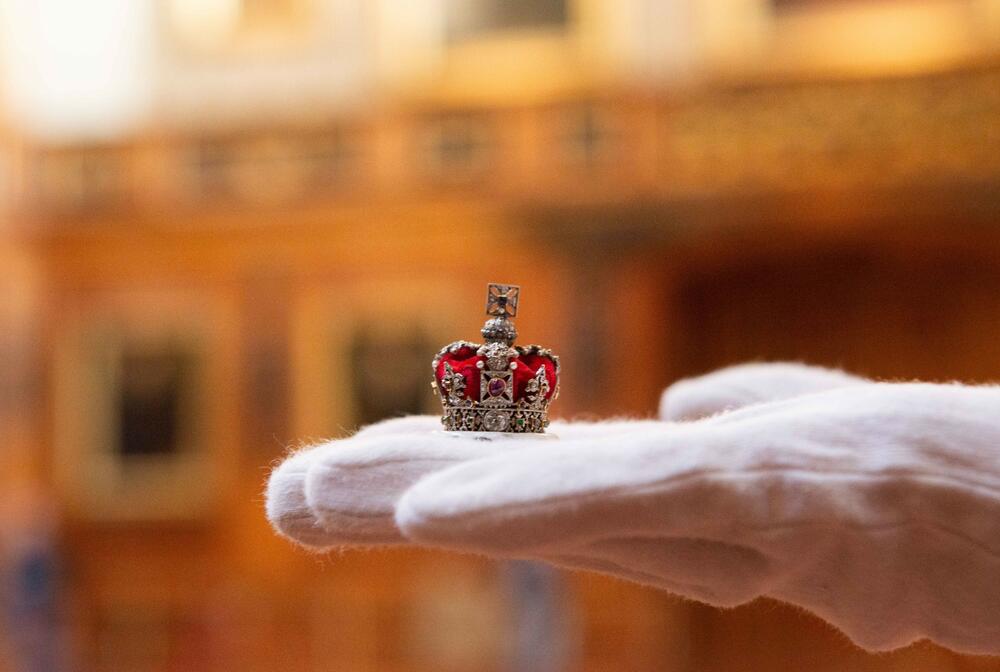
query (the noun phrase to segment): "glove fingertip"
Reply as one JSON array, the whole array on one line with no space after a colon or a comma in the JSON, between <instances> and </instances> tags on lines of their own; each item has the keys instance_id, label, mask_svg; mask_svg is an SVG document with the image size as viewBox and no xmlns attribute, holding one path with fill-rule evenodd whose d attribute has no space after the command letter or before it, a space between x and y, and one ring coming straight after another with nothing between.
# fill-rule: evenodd
<instances>
[{"instance_id":1,"label":"glove fingertip","mask_svg":"<svg viewBox=\"0 0 1000 672\"><path fill-rule=\"evenodd\" d=\"M441 498L440 479L432 476L422 480L404 492L396 504L394 518L396 527L410 541L421 544L466 550L480 547L475 530L469 530L463 522L463 510L448 504L448 498Z\"/></svg>"},{"instance_id":2,"label":"glove fingertip","mask_svg":"<svg viewBox=\"0 0 1000 672\"><path fill-rule=\"evenodd\" d=\"M691 421L763 402L783 400L800 395L864 383L865 379L838 370L791 362L741 364L725 368L700 376L677 381L665 390L661 396L659 411L661 419L671 421Z\"/></svg>"},{"instance_id":3,"label":"glove fingertip","mask_svg":"<svg viewBox=\"0 0 1000 672\"><path fill-rule=\"evenodd\" d=\"M699 419L737 408L741 405L740 401L718 394L715 390L700 388L693 381L683 380L674 384L665 390L661 397L659 407L659 418L668 421L689 421Z\"/></svg>"},{"instance_id":4,"label":"glove fingertip","mask_svg":"<svg viewBox=\"0 0 1000 672\"><path fill-rule=\"evenodd\" d=\"M281 536L311 550L323 550L330 546L329 540L307 503L304 490L306 473L309 465L314 457L310 451L303 451L289 457L276 467L269 476L265 491L265 510L266 516L273 529Z\"/></svg>"},{"instance_id":5,"label":"glove fingertip","mask_svg":"<svg viewBox=\"0 0 1000 672\"><path fill-rule=\"evenodd\" d=\"M421 487L421 483L417 483L402 494L396 505L394 515L395 524L404 536L414 541L422 541L428 536L433 538L434 520L430 507L426 506L426 494Z\"/></svg>"},{"instance_id":6,"label":"glove fingertip","mask_svg":"<svg viewBox=\"0 0 1000 672\"><path fill-rule=\"evenodd\" d=\"M503 482L483 473L487 467L500 466L495 460L484 460L478 464L457 466L424 478L404 492L395 505L395 525L407 539L419 544L502 557L521 553L539 539L548 539L553 533L552 525L537 519L530 510L507 501Z\"/></svg>"}]
</instances>

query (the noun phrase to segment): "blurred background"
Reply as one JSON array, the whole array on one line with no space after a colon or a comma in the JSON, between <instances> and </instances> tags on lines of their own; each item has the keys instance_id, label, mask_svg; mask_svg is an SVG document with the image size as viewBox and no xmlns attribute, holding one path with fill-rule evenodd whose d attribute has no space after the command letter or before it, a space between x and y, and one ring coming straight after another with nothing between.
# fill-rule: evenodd
<instances>
[{"instance_id":1,"label":"blurred background","mask_svg":"<svg viewBox=\"0 0 1000 672\"><path fill-rule=\"evenodd\" d=\"M926 643L870 657L811 615L765 600L724 612L593 575L416 551L346 552L314 557L277 538L265 524L261 493L270 466L291 448L400 413L432 412L429 358L445 342L478 336L487 281L521 284L520 333L561 353L565 374L555 416L646 415L670 381L748 359L797 359L887 378L1000 380L1000 0L0 0L0 671L343 670L347 672L825 670L1000 670L997 659L961 657Z\"/></svg>"}]
</instances>

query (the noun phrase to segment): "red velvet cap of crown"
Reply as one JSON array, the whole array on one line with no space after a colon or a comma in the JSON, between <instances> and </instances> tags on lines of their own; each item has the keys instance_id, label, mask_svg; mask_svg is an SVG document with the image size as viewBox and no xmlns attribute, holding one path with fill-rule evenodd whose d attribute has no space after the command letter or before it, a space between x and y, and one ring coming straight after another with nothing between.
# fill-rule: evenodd
<instances>
[{"instance_id":1,"label":"red velvet cap of crown","mask_svg":"<svg viewBox=\"0 0 1000 672\"><path fill-rule=\"evenodd\" d=\"M550 401L557 387L557 374L555 362L549 356L528 351L516 346L519 353L516 359L517 368L513 370L514 402L524 399L526 385L536 375L539 368L544 368L549 385L549 390L545 398ZM440 386L444 373L444 366L447 362L456 373L460 373L466 380L465 394L466 398L476 401L480 399L480 370L477 366L478 361L485 361L485 357L476 354L476 347L464 346L453 352L446 352L441 355L436 367L435 378Z\"/></svg>"}]
</instances>

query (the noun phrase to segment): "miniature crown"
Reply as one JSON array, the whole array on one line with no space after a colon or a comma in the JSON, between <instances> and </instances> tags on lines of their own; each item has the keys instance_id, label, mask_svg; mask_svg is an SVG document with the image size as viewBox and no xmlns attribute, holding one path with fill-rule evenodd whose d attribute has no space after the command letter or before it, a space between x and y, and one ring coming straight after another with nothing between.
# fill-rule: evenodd
<instances>
[{"instance_id":1,"label":"miniature crown","mask_svg":"<svg viewBox=\"0 0 1000 672\"><path fill-rule=\"evenodd\" d=\"M443 348L434 358L432 363L435 379L432 386L441 399L443 410L442 423L446 430L528 433L541 433L549 423L547 415L549 405L559 394L559 358L549 350L536 345L513 346L517 333L511 318L516 316L520 287L491 283L488 287L486 312L489 317L481 331L485 344L479 344L467 341L456 341Z\"/></svg>"}]
</instances>

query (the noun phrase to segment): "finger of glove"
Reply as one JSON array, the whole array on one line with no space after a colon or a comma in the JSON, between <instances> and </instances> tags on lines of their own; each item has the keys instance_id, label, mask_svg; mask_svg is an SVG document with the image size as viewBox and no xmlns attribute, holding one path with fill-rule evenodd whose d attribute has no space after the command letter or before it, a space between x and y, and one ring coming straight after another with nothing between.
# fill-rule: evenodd
<instances>
[{"instance_id":1,"label":"finger of glove","mask_svg":"<svg viewBox=\"0 0 1000 672\"><path fill-rule=\"evenodd\" d=\"M330 545L327 533L319 523L305 499L304 485L305 477L309 465L316 455L315 451L307 449L293 454L288 457L272 471L268 479L265 494L265 506L267 518L276 532L296 543L314 550L322 550Z\"/></svg>"},{"instance_id":2,"label":"finger of glove","mask_svg":"<svg viewBox=\"0 0 1000 672\"><path fill-rule=\"evenodd\" d=\"M878 495L861 488L854 497L846 497L842 481L861 478L877 485L897 477L972 480L993 488L1000 480L994 445L1000 438L1000 391L996 388L965 388L958 386L873 384L801 397L742 411L742 421L665 424L615 440L566 440L549 449L489 458L455 466L422 479L400 500L396 519L406 534L422 542L478 548L542 548L563 539L580 542L620 535L623 529L642 534L714 538L724 542L743 529L800 523L806 516L892 523L902 502L869 500Z\"/></svg>"},{"instance_id":3,"label":"finger of glove","mask_svg":"<svg viewBox=\"0 0 1000 672\"><path fill-rule=\"evenodd\" d=\"M330 535L316 517L306 501L305 492L306 474L311 463L327 452L343 450L354 439L430 430L440 425L440 419L434 416L407 416L388 420L364 427L348 439L329 441L299 450L285 458L270 474L265 491L265 506L267 518L277 532L296 543L313 550L323 550L337 543L339 538Z\"/></svg>"},{"instance_id":4,"label":"finger of glove","mask_svg":"<svg viewBox=\"0 0 1000 672\"><path fill-rule=\"evenodd\" d=\"M499 435L489 441L460 432L448 433L437 431L409 431L376 435L359 433L355 440L334 450L326 450L311 463L305 482L305 498L321 527L326 530L328 543L373 545L408 543L395 524L395 506L402 493L424 476L459 463L500 454L508 455L521 450L544 450L550 443L550 439L530 435L514 437ZM552 423L551 430L566 438L620 436L662 424L657 421L624 421L593 423L557 422Z\"/></svg>"},{"instance_id":5,"label":"finger of glove","mask_svg":"<svg viewBox=\"0 0 1000 672\"><path fill-rule=\"evenodd\" d=\"M433 432L412 432L403 434L387 434L363 437L337 450L327 451L308 466L304 486L306 503L324 531L328 542L340 545L379 545L409 543L398 530L394 518L396 502L403 492L425 475L462 462L517 449L526 445L504 441L478 441L471 437L452 436Z\"/></svg>"},{"instance_id":6,"label":"finger of glove","mask_svg":"<svg viewBox=\"0 0 1000 672\"><path fill-rule=\"evenodd\" d=\"M301 545L316 549L345 544L372 545L404 542L393 521L393 505L400 495L416 479L437 468L465 459L471 455L482 456L497 444L479 442L475 444L483 453L463 449L455 440L470 441L468 437L435 431L441 424L436 416L408 416L383 421L363 428L352 437L327 442L296 452L271 472L266 489L266 510L268 519L277 532ZM638 431L655 421L575 422L554 421L550 429L566 437L615 435L634 429ZM306 476L311 463L324 461L328 483L317 473L313 489L313 496L326 521L321 523L306 497ZM437 446L445 449L432 456L426 449L427 436ZM388 444L368 443L358 449L358 442L384 438ZM392 436L410 436L413 441L393 441ZM387 461L381 458L391 452L394 459ZM528 441L536 437L524 437Z\"/></svg>"},{"instance_id":7,"label":"finger of glove","mask_svg":"<svg viewBox=\"0 0 1000 672\"><path fill-rule=\"evenodd\" d=\"M871 382L837 370L795 363L752 363L728 367L702 376L680 380L668 387L661 396L659 414L661 419L671 421L691 421L754 404L794 397L799 395Z\"/></svg>"}]
</instances>

